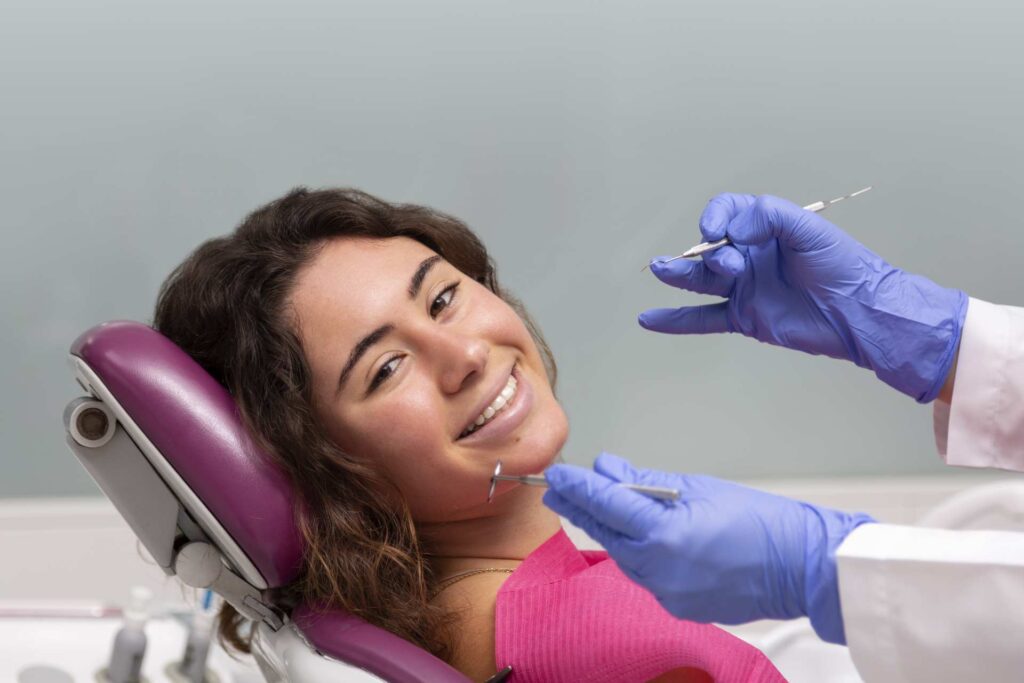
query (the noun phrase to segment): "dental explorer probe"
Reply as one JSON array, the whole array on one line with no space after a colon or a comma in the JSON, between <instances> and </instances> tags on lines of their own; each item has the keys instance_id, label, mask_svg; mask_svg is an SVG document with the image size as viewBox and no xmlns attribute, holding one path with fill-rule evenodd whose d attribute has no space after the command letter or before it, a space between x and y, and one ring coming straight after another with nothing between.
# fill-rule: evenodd
<instances>
[{"instance_id":1,"label":"dental explorer probe","mask_svg":"<svg viewBox=\"0 0 1024 683\"><path fill-rule=\"evenodd\" d=\"M509 475L501 474L502 468L501 460L499 458L492 476L487 499L488 503L492 500L495 490L498 481L512 481L527 485L547 487L548 483L543 475ZM619 482L618 485L631 489L652 498L673 502L677 501L680 497L680 491L676 489Z\"/></svg>"},{"instance_id":2,"label":"dental explorer probe","mask_svg":"<svg viewBox=\"0 0 1024 683\"><path fill-rule=\"evenodd\" d=\"M692 258L718 249L726 245L731 244L731 240L727 237L714 242L703 242L689 249L684 253L669 259L658 262L664 264L682 258ZM872 189L872 186L868 186L855 192L826 201L822 200L814 202L803 207L804 210L815 212L820 212L832 205L845 199L852 198L867 192ZM641 272L649 267L650 263L641 268Z\"/></svg>"}]
</instances>

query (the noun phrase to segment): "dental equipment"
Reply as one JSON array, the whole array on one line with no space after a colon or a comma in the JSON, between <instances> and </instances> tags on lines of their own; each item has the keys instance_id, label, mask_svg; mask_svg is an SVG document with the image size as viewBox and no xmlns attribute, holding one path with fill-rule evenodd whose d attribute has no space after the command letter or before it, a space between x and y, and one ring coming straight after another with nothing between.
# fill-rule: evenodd
<instances>
[{"instance_id":1,"label":"dental equipment","mask_svg":"<svg viewBox=\"0 0 1024 683\"><path fill-rule=\"evenodd\" d=\"M682 254L666 260L658 262L663 264L668 263L681 258L693 258L698 256L718 249L731 243L730 238L726 237L722 239L714 242L703 242L690 248ZM852 198L865 193L871 190L873 186L868 186L855 192L829 200L820 200L804 206L803 209L812 212L820 212L832 205L845 199ZM646 264L641 270L641 272L650 267L651 264Z\"/></svg>"},{"instance_id":2,"label":"dental equipment","mask_svg":"<svg viewBox=\"0 0 1024 683\"><path fill-rule=\"evenodd\" d=\"M510 475L502 474L502 464L500 458L492 475L487 499L488 503L492 501L498 481L511 481L520 483L525 485L547 487L548 483L543 475ZM655 499L674 502L680 498L680 491L676 489L635 484L621 483L619 485Z\"/></svg>"},{"instance_id":3,"label":"dental equipment","mask_svg":"<svg viewBox=\"0 0 1024 683\"><path fill-rule=\"evenodd\" d=\"M216 611L213 590L206 589L199 607L194 610L187 637L185 650L181 662L169 664L167 673L174 680L183 683L206 683L210 678L207 671L207 662L213 634Z\"/></svg>"},{"instance_id":4,"label":"dental equipment","mask_svg":"<svg viewBox=\"0 0 1024 683\"><path fill-rule=\"evenodd\" d=\"M144 627L148 618L148 605L153 595L148 588L137 586L132 588L130 606L124 613L124 624L115 637L108 667L97 674L97 679L109 683L140 683L143 659L147 646L147 638Z\"/></svg>"}]
</instances>

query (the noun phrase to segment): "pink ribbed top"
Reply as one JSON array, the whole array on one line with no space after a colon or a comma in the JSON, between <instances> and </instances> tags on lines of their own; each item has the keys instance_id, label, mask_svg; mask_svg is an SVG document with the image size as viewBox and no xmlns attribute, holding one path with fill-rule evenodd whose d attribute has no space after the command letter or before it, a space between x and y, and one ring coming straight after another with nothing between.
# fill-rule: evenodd
<instances>
[{"instance_id":1,"label":"pink ribbed top","mask_svg":"<svg viewBox=\"0 0 1024 683\"><path fill-rule=\"evenodd\" d=\"M703 669L717 682L773 682L786 680L761 652L717 627L678 620L662 608L652 595L626 577L605 552L579 551L563 531L558 532L532 553L505 582L497 595L495 628L497 669L513 665L510 683L557 683L578 681L620 683L647 681L675 668L690 667Z\"/></svg>"}]
</instances>

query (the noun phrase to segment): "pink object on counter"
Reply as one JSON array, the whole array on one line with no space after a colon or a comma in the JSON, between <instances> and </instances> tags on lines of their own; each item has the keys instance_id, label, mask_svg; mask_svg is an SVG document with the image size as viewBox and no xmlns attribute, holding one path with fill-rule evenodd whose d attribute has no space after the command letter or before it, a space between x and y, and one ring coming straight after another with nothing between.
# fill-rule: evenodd
<instances>
[{"instance_id":1,"label":"pink object on counter","mask_svg":"<svg viewBox=\"0 0 1024 683\"><path fill-rule=\"evenodd\" d=\"M717 683L785 681L763 653L715 626L678 620L662 608L652 595L626 577L605 552L579 551L564 532L560 531L529 555L503 585L497 596L495 628L497 668L514 667L508 683L547 683L559 681L578 681L620 683L648 681L668 671L686 667L702 669Z\"/></svg>"}]
</instances>

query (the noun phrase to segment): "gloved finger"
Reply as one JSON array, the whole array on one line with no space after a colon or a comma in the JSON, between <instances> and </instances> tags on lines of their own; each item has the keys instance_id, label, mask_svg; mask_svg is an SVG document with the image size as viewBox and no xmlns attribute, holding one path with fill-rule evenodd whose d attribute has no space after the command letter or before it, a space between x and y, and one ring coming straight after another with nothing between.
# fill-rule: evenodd
<instances>
[{"instance_id":1,"label":"gloved finger","mask_svg":"<svg viewBox=\"0 0 1024 683\"><path fill-rule=\"evenodd\" d=\"M754 196L734 193L723 193L712 198L705 207L700 218L699 225L700 230L705 240L711 242L720 240L725 236L727 227L734 217L749 206L754 200Z\"/></svg>"},{"instance_id":2,"label":"gloved finger","mask_svg":"<svg viewBox=\"0 0 1024 683\"><path fill-rule=\"evenodd\" d=\"M544 472L551 489L604 526L634 539L644 538L655 518L665 513L664 506L638 493L620 486L614 481L587 469L568 465L553 465Z\"/></svg>"},{"instance_id":3,"label":"gloved finger","mask_svg":"<svg viewBox=\"0 0 1024 683\"><path fill-rule=\"evenodd\" d=\"M705 334L733 332L734 328L728 317L727 301L720 303L689 307L650 309L641 313L638 319L639 324L646 329L658 332L674 334Z\"/></svg>"},{"instance_id":4,"label":"gloved finger","mask_svg":"<svg viewBox=\"0 0 1024 683\"><path fill-rule=\"evenodd\" d=\"M544 504L561 516L567 519L570 523L584 531L607 550L615 548L624 536L606 526L577 506L573 504L557 492L549 489L542 498Z\"/></svg>"},{"instance_id":5,"label":"gloved finger","mask_svg":"<svg viewBox=\"0 0 1024 683\"><path fill-rule=\"evenodd\" d=\"M760 244L772 238L777 238L791 248L798 251L807 251L817 247L828 238L828 233L820 228L831 226L825 221L814 221L814 214L786 200L768 195L757 196L751 205L731 220L726 230L727 234L734 243L741 245L749 245Z\"/></svg>"},{"instance_id":6,"label":"gloved finger","mask_svg":"<svg viewBox=\"0 0 1024 683\"><path fill-rule=\"evenodd\" d=\"M734 283L733 278L710 269L703 261L693 261L685 259L677 259L668 263L657 260L652 261L650 268L652 273L661 281L675 287L698 293L726 297L731 290Z\"/></svg>"},{"instance_id":7,"label":"gloved finger","mask_svg":"<svg viewBox=\"0 0 1024 683\"><path fill-rule=\"evenodd\" d=\"M746 260L741 252L732 246L726 245L713 251L704 253L702 256L703 261L709 269L724 276L732 278L742 273L746 266Z\"/></svg>"},{"instance_id":8,"label":"gloved finger","mask_svg":"<svg viewBox=\"0 0 1024 683\"><path fill-rule=\"evenodd\" d=\"M594 464L595 471L609 478L622 483L630 483L679 489L681 493L685 495L687 486L686 477L675 474L652 469L636 468L626 459L610 453L602 452L596 458Z\"/></svg>"}]
</instances>

